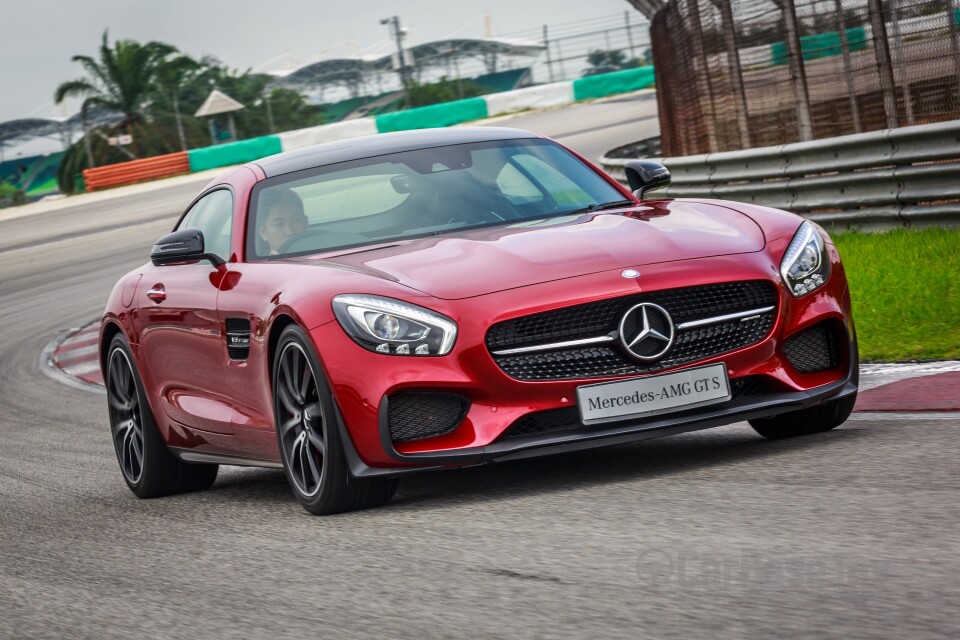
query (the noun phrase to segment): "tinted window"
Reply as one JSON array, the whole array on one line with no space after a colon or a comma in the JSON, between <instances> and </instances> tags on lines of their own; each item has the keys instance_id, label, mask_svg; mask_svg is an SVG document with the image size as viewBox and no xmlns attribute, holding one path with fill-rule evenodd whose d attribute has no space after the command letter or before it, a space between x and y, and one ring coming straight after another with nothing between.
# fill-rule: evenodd
<instances>
[{"instance_id":1,"label":"tinted window","mask_svg":"<svg viewBox=\"0 0 960 640\"><path fill-rule=\"evenodd\" d=\"M190 228L197 229L203 232L206 252L215 254L227 261L230 257L230 241L233 213L233 197L231 192L225 189L220 189L205 196L196 202L186 214L178 226L178 230Z\"/></svg>"},{"instance_id":2,"label":"tinted window","mask_svg":"<svg viewBox=\"0 0 960 640\"><path fill-rule=\"evenodd\" d=\"M589 205L623 199L623 195L583 162L555 143L543 140L511 140L436 147L347 162L272 178L258 184L252 195L247 252L251 258L279 255L294 255L423 236L455 232L459 229L508 224L531 219L560 216Z\"/></svg>"}]
</instances>

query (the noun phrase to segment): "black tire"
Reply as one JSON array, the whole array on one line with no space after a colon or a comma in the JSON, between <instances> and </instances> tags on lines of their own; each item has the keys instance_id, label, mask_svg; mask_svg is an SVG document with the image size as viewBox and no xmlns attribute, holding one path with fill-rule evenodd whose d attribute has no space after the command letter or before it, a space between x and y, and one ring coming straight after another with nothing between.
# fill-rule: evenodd
<instances>
[{"instance_id":1,"label":"black tire","mask_svg":"<svg viewBox=\"0 0 960 640\"><path fill-rule=\"evenodd\" d=\"M275 423L283 467L292 491L305 510L316 515L325 515L379 506L390 501L398 485L397 479L375 478L357 478L352 475L345 457L339 429L336 424L334 399L309 339L300 327L290 324L279 337L273 364L272 383Z\"/></svg>"},{"instance_id":2,"label":"black tire","mask_svg":"<svg viewBox=\"0 0 960 640\"><path fill-rule=\"evenodd\" d=\"M857 394L854 394L816 406L767 418L756 419L749 421L750 425L762 436L769 439L781 439L823 432L833 429L847 420L855 405Z\"/></svg>"},{"instance_id":3,"label":"black tire","mask_svg":"<svg viewBox=\"0 0 960 640\"><path fill-rule=\"evenodd\" d=\"M151 498L206 489L215 482L219 465L183 463L169 451L158 429L144 391L142 380L133 359L126 338L119 333L112 340L109 348L104 382L107 392L111 434L123 478L132 492L140 498Z\"/></svg>"}]
</instances>

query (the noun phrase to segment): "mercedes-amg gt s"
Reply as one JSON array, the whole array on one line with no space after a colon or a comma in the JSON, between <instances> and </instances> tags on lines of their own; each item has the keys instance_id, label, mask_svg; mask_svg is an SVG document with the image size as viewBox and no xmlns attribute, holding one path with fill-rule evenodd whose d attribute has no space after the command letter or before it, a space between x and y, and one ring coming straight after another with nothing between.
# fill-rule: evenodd
<instances>
[{"instance_id":1,"label":"mercedes-amg gt s","mask_svg":"<svg viewBox=\"0 0 960 640\"><path fill-rule=\"evenodd\" d=\"M493 128L457 128L378 135L275 155L229 171L209 184L184 211L173 232L156 242L148 263L121 278L112 292L101 324L100 345L113 441L124 479L136 496L149 497L205 488L214 482L220 463L283 468L294 495L307 510L320 515L388 502L402 474L436 468L450 468L624 443L747 420L763 436L777 438L829 430L848 418L857 394L858 360L848 287L838 252L822 228L789 212L724 201L651 198L648 192L670 183L669 171L652 161L633 161L626 168L629 190L562 145L529 132Z\"/></svg>"}]
</instances>

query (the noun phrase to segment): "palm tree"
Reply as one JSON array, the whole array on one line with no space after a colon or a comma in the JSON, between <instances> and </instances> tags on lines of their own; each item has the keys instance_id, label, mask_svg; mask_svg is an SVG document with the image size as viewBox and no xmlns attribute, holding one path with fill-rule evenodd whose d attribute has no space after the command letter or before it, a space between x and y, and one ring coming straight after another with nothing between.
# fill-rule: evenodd
<instances>
[{"instance_id":1,"label":"palm tree","mask_svg":"<svg viewBox=\"0 0 960 640\"><path fill-rule=\"evenodd\" d=\"M187 145L179 105L181 91L195 76L201 68L201 64L186 55L181 55L163 62L156 68L156 83L164 97L170 100L174 113L178 133L182 150L187 151Z\"/></svg>"},{"instance_id":2,"label":"palm tree","mask_svg":"<svg viewBox=\"0 0 960 640\"><path fill-rule=\"evenodd\" d=\"M81 64L89 77L62 83L55 91L55 102L59 104L68 97L84 97L81 109L84 119L92 107L121 113L123 117L118 126L118 131L130 133L133 126L142 124L144 120L142 110L145 100L155 88L157 71L169 55L178 51L174 46L154 41L143 44L130 40L116 40L111 48L106 30L103 35L98 59L83 55L73 56L72 60Z\"/></svg>"}]
</instances>

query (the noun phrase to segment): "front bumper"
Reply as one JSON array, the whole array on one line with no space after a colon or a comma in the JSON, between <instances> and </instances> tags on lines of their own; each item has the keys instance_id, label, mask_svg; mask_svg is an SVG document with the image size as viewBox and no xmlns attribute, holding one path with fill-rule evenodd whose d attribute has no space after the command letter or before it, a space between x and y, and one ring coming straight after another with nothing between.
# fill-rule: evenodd
<instances>
[{"instance_id":1,"label":"front bumper","mask_svg":"<svg viewBox=\"0 0 960 640\"><path fill-rule=\"evenodd\" d=\"M567 431L495 442L489 445L444 451L403 454L396 451L391 440L387 419L388 401L384 399L379 426L382 447L397 461L418 466L401 468L372 467L363 462L350 442L342 417L338 412L337 423L346 444L346 456L353 474L358 477L395 476L426 469L476 465L498 461L515 460L627 443L711 428L748 420L768 417L855 395L858 388L858 366L854 358L846 375L840 380L809 391L782 392L737 399L700 409L663 415L636 421L629 420Z\"/></svg>"},{"instance_id":2,"label":"front bumper","mask_svg":"<svg viewBox=\"0 0 960 640\"><path fill-rule=\"evenodd\" d=\"M639 284L606 272L458 301L435 300L426 305L454 319L459 325L458 344L449 356L415 358L371 353L352 342L334 321L311 331L337 402L337 420L354 476L394 475L426 468L473 465L637 441L779 414L854 394L858 385L856 341L844 271L832 246L833 274L825 287L811 295L796 300L780 287L776 267L767 251L643 267L642 291L714 283L721 272L723 282L764 278L776 283L780 294L779 314L771 331L756 344L669 370L724 362L731 380L754 375L769 381L770 391L692 410L510 439L500 438L515 421L531 413L575 406L577 386L616 378L524 382L508 377L495 363L483 343L487 327L500 320L571 304L637 293ZM455 393L470 399L470 409L460 426L449 434L411 442L393 442L388 422L389 396L399 391L429 391ZM824 320L831 320L845 335L842 363L834 370L805 374L794 370L781 352L785 338ZM776 256L783 248L768 248Z\"/></svg>"}]
</instances>

